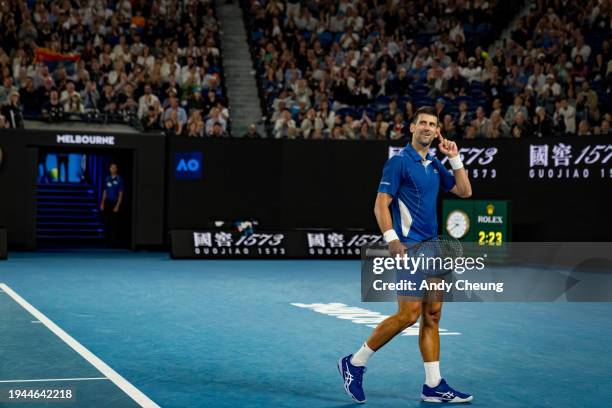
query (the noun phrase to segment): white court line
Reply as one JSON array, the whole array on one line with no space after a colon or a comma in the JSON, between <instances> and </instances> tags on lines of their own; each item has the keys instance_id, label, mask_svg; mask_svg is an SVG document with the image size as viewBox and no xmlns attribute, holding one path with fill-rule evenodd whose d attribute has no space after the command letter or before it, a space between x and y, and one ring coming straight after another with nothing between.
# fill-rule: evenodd
<instances>
[{"instance_id":1,"label":"white court line","mask_svg":"<svg viewBox=\"0 0 612 408\"><path fill-rule=\"evenodd\" d=\"M103 380L110 380L105 377L92 377L90 378L66 378L44 379L36 379L14 380L0 380L0 383L15 383L36 382L53 382L76 381L80 381Z\"/></svg>"},{"instance_id":2,"label":"white court line","mask_svg":"<svg viewBox=\"0 0 612 408\"><path fill-rule=\"evenodd\" d=\"M4 290L14 300L62 340L109 379L142 407L147 408L160 408L159 406L119 374L54 323L42 313L25 300L4 283L0 283L0 289Z\"/></svg>"}]
</instances>

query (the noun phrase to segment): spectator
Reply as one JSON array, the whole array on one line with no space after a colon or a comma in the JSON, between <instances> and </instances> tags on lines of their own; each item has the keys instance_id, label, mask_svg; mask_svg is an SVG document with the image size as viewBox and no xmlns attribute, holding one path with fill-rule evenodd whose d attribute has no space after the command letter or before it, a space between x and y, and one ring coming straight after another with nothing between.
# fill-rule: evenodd
<instances>
[{"instance_id":1,"label":"spectator","mask_svg":"<svg viewBox=\"0 0 612 408\"><path fill-rule=\"evenodd\" d=\"M99 101L100 99L100 95L97 89L96 84L90 80L86 82L85 87L81 92L80 96L82 101L85 112L92 113L98 112Z\"/></svg>"},{"instance_id":2,"label":"spectator","mask_svg":"<svg viewBox=\"0 0 612 408\"><path fill-rule=\"evenodd\" d=\"M452 75L448 81L448 95L452 98L462 95L466 95L466 90L468 86L467 80L460 74L459 67L453 62L452 71Z\"/></svg>"},{"instance_id":3,"label":"spectator","mask_svg":"<svg viewBox=\"0 0 612 408\"><path fill-rule=\"evenodd\" d=\"M148 131L161 130L160 121L161 115L160 111L159 102L151 106L147 110L146 116L141 119L141 121L144 131Z\"/></svg>"},{"instance_id":4,"label":"spectator","mask_svg":"<svg viewBox=\"0 0 612 408\"><path fill-rule=\"evenodd\" d=\"M435 104L435 108L438 118L442 118L448 113L446 109L446 101L442 98L438 98Z\"/></svg>"},{"instance_id":5,"label":"spectator","mask_svg":"<svg viewBox=\"0 0 612 408\"><path fill-rule=\"evenodd\" d=\"M500 99L505 100L505 92L503 82L499 75L499 70L496 66L491 69L491 77L485 81L484 86L485 92L489 99Z\"/></svg>"},{"instance_id":6,"label":"spectator","mask_svg":"<svg viewBox=\"0 0 612 408\"><path fill-rule=\"evenodd\" d=\"M581 86L581 92L578 94L583 96L585 106L588 110L588 117L584 118L586 121L592 120L595 124L599 119L600 114L599 109L599 101L597 93L591 89L589 83L586 81L584 81Z\"/></svg>"},{"instance_id":7,"label":"spectator","mask_svg":"<svg viewBox=\"0 0 612 408\"><path fill-rule=\"evenodd\" d=\"M375 129L373 124L367 115L364 113L363 117L360 123L359 131L357 137L358 139L363 140L371 140L376 138Z\"/></svg>"},{"instance_id":8,"label":"spectator","mask_svg":"<svg viewBox=\"0 0 612 408\"><path fill-rule=\"evenodd\" d=\"M202 118L200 111L194 110L191 115L188 121L187 126L187 137L203 137L205 133L205 124Z\"/></svg>"},{"instance_id":9,"label":"spectator","mask_svg":"<svg viewBox=\"0 0 612 408\"><path fill-rule=\"evenodd\" d=\"M9 127L15 129L24 127L23 121L22 110L19 101L20 95L18 91L14 90L9 94L9 99L8 103L3 106L0 111L5 118L6 123L8 123Z\"/></svg>"},{"instance_id":10,"label":"spectator","mask_svg":"<svg viewBox=\"0 0 612 408\"><path fill-rule=\"evenodd\" d=\"M429 97L433 98L437 98L447 92L448 85L448 81L444 77L444 70L435 62L433 63L437 66L432 68L428 71L428 85L430 89ZM401 94L406 94L408 90L407 84L402 87L406 90ZM402 74L400 70L400 77Z\"/></svg>"},{"instance_id":11,"label":"spectator","mask_svg":"<svg viewBox=\"0 0 612 408\"><path fill-rule=\"evenodd\" d=\"M206 100L202 96L202 92L200 87L196 87L187 101L187 111L192 112L190 111L197 110L209 112L210 108L206 110Z\"/></svg>"},{"instance_id":12,"label":"spectator","mask_svg":"<svg viewBox=\"0 0 612 408\"><path fill-rule=\"evenodd\" d=\"M481 67L476 65L476 57L468 57L468 66L461 70L461 75L466 78L468 82L472 82L480 79L482 71Z\"/></svg>"},{"instance_id":13,"label":"spectator","mask_svg":"<svg viewBox=\"0 0 612 408\"><path fill-rule=\"evenodd\" d=\"M544 107L538 106L536 109L536 113L533 119L533 129L535 137L545 137L553 135L553 124Z\"/></svg>"},{"instance_id":14,"label":"spectator","mask_svg":"<svg viewBox=\"0 0 612 408\"><path fill-rule=\"evenodd\" d=\"M165 121L163 121L163 129L166 136L171 137L177 136L178 123L172 117L168 117Z\"/></svg>"},{"instance_id":15,"label":"spectator","mask_svg":"<svg viewBox=\"0 0 612 408\"><path fill-rule=\"evenodd\" d=\"M556 105L556 110L554 115L553 120L556 125L561 131L561 133L570 134L576 134L576 109L572 106L568 104L568 100L564 96Z\"/></svg>"},{"instance_id":16,"label":"spectator","mask_svg":"<svg viewBox=\"0 0 612 408\"><path fill-rule=\"evenodd\" d=\"M118 107L118 113L125 123L132 124L138 120L137 112L138 110L138 104L131 95L129 96L125 96L125 102L120 104Z\"/></svg>"},{"instance_id":17,"label":"spectator","mask_svg":"<svg viewBox=\"0 0 612 408\"><path fill-rule=\"evenodd\" d=\"M476 110L476 118L472 121L471 125L476 131L475 138L485 138L491 134L491 124L490 119L486 117L484 109L481 105Z\"/></svg>"},{"instance_id":18,"label":"spectator","mask_svg":"<svg viewBox=\"0 0 612 408\"><path fill-rule=\"evenodd\" d=\"M26 85L19 90L20 96L21 101L23 106L23 113L27 116L35 116L40 112L41 108L41 92L37 91L34 87L33 79L27 76Z\"/></svg>"},{"instance_id":19,"label":"spectator","mask_svg":"<svg viewBox=\"0 0 612 408\"><path fill-rule=\"evenodd\" d=\"M573 80L573 84L577 87L582 84L583 81L585 81L588 73L588 68L584 61L584 60L581 54L575 56L571 72L571 76Z\"/></svg>"},{"instance_id":20,"label":"spectator","mask_svg":"<svg viewBox=\"0 0 612 408\"><path fill-rule=\"evenodd\" d=\"M310 136L312 131L316 128L321 128L324 126L321 118L316 116L316 111L312 108L307 111L305 119L301 121L300 128L300 133L303 139L308 139Z\"/></svg>"},{"instance_id":21,"label":"spectator","mask_svg":"<svg viewBox=\"0 0 612 408\"><path fill-rule=\"evenodd\" d=\"M73 92L68 100L64 103L64 112L69 115L73 114L77 115L78 119L79 115L85 113L85 109L81 101L80 95L76 92Z\"/></svg>"},{"instance_id":22,"label":"spectator","mask_svg":"<svg viewBox=\"0 0 612 408\"><path fill-rule=\"evenodd\" d=\"M499 112L496 110L491 113L489 132L484 137L491 138L505 138L510 137L511 130L509 126L503 118Z\"/></svg>"},{"instance_id":23,"label":"spectator","mask_svg":"<svg viewBox=\"0 0 612 408\"><path fill-rule=\"evenodd\" d=\"M496 112L502 115L502 104L501 99L497 98L493 100L492 105L492 112L490 113Z\"/></svg>"},{"instance_id":24,"label":"spectator","mask_svg":"<svg viewBox=\"0 0 612 408\"><path fill-rule=\"evenodd\" d=\"M390 138L393 140L404 138L408 136L408 125L404 122L402 113L399 112L395 114L393 122L390 126Z\"/></svg>"},{"instance_id":25,"label":"spectator","mask_svg":"<svg viewBox=\"0 0 612 408\"><path fill-rule=\"evenodd\" d=\"M107 83L104 87L101 96L100 95L99 107L101 111L108 115L112 115L116 114L117 110L117 102L114 89L111 85Z\"/></svg>"},{"instance_id":26,"label":"spectator","mask_svg":"<svg viewBox=\"0 0 612 408\"><path fill-rule=\"evenodd\" d=\"M468 107L467 102L463 101L459 103L459 113L457 117L457 128L458 134L463 135L465 134L466 127L470 125L473 119L472 114L468 111Z\"/></svg>"},{"instance_id":27,"label":"spectator","mask_svg":"<svg viewBox=\"0 0 612 408\"><path fill-rule=\"evenodd\" d=\"M512 137L517 138L522 138L530 136L530 127L528 122L525 116L521 111L517 111L515 118L514 123L511 129L511 133Z\"/></svg>"},{"instance_id":28,"label":"spectator","mask_svg":"<svg viewBox=\"0 0 612 408\"><path fill-rule=\"evenodd\" d=\"M261 134L257 131L257 127L254 123L250 125L249 126L247 131L243 136L243 138L259 139L262 138Z\"/></svg>"},{"instance_id":29,"label":"spectator","mask_svg":"<svg viewBox=\"0 0 612 408\"><path fill-rule=\"evenodd\" d=\"M210 137L219 138L228 136L227 132L224 130L222 124L219 122L215 122L212 128L212 132L208 135Z\"/></svg>"},{"instance_id":30,"label":"spectator","mask_svg":"<svg viewBox=\"0 0 612 408\"><path fill-rule=\"evenodd\" d=\"M456 140L458 137L458 133L454 123L451 115L447 114L446 114L443 119L441 131L443 136L444 137L450 140Z\"/></svg>"},{"instance_id":31,"label":"spectator","mask_svg":"<svg viewBox=\"0 0 612 408\"><path fill-rule=\"evenodd\" d=\"M9 97L12 92L17 92L19 91L17 87L13 85L13 78L9 75L10 76L5 76L2 82L3 86L0 86L0 106L9 103Z\"/></svg>"},{"instance_id":32,"label":"spectator","mask_svg":"<svg viewBox=\"0 0 612 408\"><path fill-rule=\"evenodd\" d=\"M64 104L64 105L68 103L72 100L72 96L75 94L79 95L78 94L75 89L75 86L73 82L67 82L65 90L60 93L60 103Z\"/></svg>"},{"instance_id":33,"label":"spectator","mask_svg":"<svg viewBox=\"0 0 612 408\"><path fill-rule=\"evenodd\" d=\"M10 126L8 122L2 113L0 113L0 129L6 129L10 128Z\"/></svg>"},{"instance_id":34,"label":"spectator","mask_svg":"<svg viewBox=\"0 0 612 408\"><path fill-rule=\"evenodd\" d=\"M138 103L138 117L142 119L148 112L150 107L153 106L159 105L159 99L156 95L152 93L152 88L150 84L145 84L144 91L143 95L139 98Z\"/></svg>"},{"instance_id":35,"label":"spectator","mask_svg":"<svg viewBox=\"0 0 612 408\"><path fill-rule=\"evenodd\" d=\"M580 34L577 39L576 44L572 49L570 54L572 59L574 59L578 56L580 56L582 61L588 60L591 54L591 47L584 43L584 39Z\"/></svg>"},{"instance_id":36,"label":"spectator","mask_svg":"<svg viewBox=\"0 0 612 408\"><path fill-rule=\"evenodd\" d=\"M182 134L183 128L187 122L187 115L184 109L179 106L179 101L177 97L173 96L169 97L170 104L164 112L162 116L162 121L165 122L171 118L175 122L176 128L176 134L178 135Z\"/></svg>"},{"instance_id":37,"label":"spectator","mask_svg":"<svg viewBox=\"0 0 612 408\"><path fill-rule=\"evenodd\" d=\"M546 85L547 81L547 76L544 75L542 71L542 66L537 62L534 67L534 71L529 77L527 82L537 94L540 94L542 88Z\"/></svg>"},{"instance_id":38,"label":"spectator","mask_svg":"<svg viewBox=\"0 0 612 408\"><path fill-rule=\"evenodd\" d=\"M49 100L43 105L42 114L45 119L50 122L59 122L64 120L65 114L63 105L59 101L59 95L56 90L52 90L50 94Z\"/></svg>"},{"instance_id":39,"label":"spectator","mask_svg":"<svg viewBox=\"0 0 612 408\"><path fill-rule=\"evenodd\" d=\"M226 128L227 124L221 113L219 109L214 106L210 111L207 118L205 125L205 130L207 135L210 135L212 133L214 124L219 123L222 127L224 132L226 132Z\"/></svg>"},{"instance_id":40,"label":"spectator","mask_svg":"<svg viewBox=\"0 0 612 408\"><path fill-rule=\"evenodd\" d=\"M294 135L296 126L295 121L291 118L291 114L288 110L284 110L281 115L276 121L274 128L274 132L275 138L286 138L290 137Z\"/></svg>"},{"instance_id":41,"label":"spectator","mask_svg":"<svg viewBox=\"0 0 612 408\"><path fill-rule=\"evenodd\" d=\"M514 104L510 106L506 112L504 119L510 125L514 125L516 114L519 112L523 114L524 118L528 118L528 114L527 110L523 105L523 98L520 96L516 96L514 99Z\"/></svg>"},{"instance_id":42,"label":"spectator","mask_svg":"<svg viewBox=\"0 0 612 408\"><path fill-rule=\"evenodd\" d=\"M610 122L607 120L603 120L600 127L596 129L596 130L595 134L603 136L611 136L612 132L610 128Z\"/></svg>"},{"instance_id":43,"label":"spectator","mask_svg":"<svg viewBox=\"0 0 612 408\"><path fill-rule=\"evenodd\" d=\"M553 74L548 74L546 78L546 84L544 84L540 90L540 94L546 91L550 91L553 96L557 97L561 95L561 86L556 82L555 77Z\"/></svg>"},{"instance_id":44,"label":"spectator","mask_svg":"<svg viewBox=\"0 0 612 408\"><path fill-rule=\"evenodd\" d=\"M586 120L582 120L579 124L578 129L577 136L590 136L592 135L589 124Z\"/></svg>"}]
</instances>

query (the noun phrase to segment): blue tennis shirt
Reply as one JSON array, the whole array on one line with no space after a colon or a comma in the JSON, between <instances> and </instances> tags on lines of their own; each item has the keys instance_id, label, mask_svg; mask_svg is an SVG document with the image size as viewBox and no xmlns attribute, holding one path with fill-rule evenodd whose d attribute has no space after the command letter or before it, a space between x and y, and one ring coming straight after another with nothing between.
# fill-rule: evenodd
<instances>
[{"instance_id":1,"label":"blue tennis shirt","mask_svg":"<svg viewBox=\"0 0 612 408\"><path fill-rule=\"evenodd\" d=\"M113 202L117 202L119 197L119 192L124 191L124 183L122 177L118 175L115 178L109 175L106 179L105 184L105 188L107 195L107 200Z\"/></svg>"},{"instance_id":2,"label":"blue tennis shirt","mask_svg":"<svg viewBox=\"0 0 612 408\"><path fill-rule=\"evenodd\" d=\"M393 222L393 227L402 242L419 242L437 236L437 196L441 186L447 192L455 186L455 177L438 159L427 153L425 161L409 143L401 152L388 160L384 166L383 173L378 192L386 193L392 196L391 211Z\"/></svg>"}]
</instances>

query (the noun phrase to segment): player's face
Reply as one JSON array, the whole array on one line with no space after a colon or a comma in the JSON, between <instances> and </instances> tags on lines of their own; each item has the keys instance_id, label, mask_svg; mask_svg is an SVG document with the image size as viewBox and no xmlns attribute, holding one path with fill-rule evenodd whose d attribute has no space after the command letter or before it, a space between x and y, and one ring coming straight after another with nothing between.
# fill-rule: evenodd
<instances>
[{"instance_id":1,"label":"player's face","mask_svg":"<svg viewBox=\"0 0 612 408\"><path fill-rule=\"evenodd\" d=\"M437 117L433 115L423 114L419 114L417 118L416 123L413 122L410 126L410 130L415 141L423 146L427 146L430 145L436 136L436 131L438 124Z\"/></svg>"}]
</instances>

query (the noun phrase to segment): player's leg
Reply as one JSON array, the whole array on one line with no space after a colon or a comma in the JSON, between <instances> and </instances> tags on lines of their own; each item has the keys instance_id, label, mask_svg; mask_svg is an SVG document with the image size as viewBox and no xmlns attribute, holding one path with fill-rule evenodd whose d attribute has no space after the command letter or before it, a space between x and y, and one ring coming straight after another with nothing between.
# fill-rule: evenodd
<instances>
[{"instance_id":1,"label":"player's leg","mask_svg":"<svg viewBox=\"0 0 612 408\"><path fill-rule=\"evenodd\" d=\"M441 316L443 302L431 302L423 301L421 309L421 320L419 330L419 345L422 357L425 365L426 375L426 384L431 387L435 387L440 382L441 378L439 370L440 350L439 323Z\"/></svg>"},{"instance_id":2,"label":"player's leg","mask_svg":"<svg viewBox=\"0 0 612 408\"><path fill-rule=\"evenodd\" d=\"M455 403L468 402L474 400L472 395L460 392L450 387L442 377L440 373L440 348L439 325L443 303L440 301L424 301L422 304L421 318L419 334L419 344L424 363L426 377L421 396L422 400L428 402L448 402Z\"/></svg>"},{"instance_id":3,"label":"player's leg","mask_svg":"<svg viewBox=\"0 0 612 408\"><path fill-rule=\"evenodd\" d=\"M398 296L398 311L393 315L386 319L377 326L366 342L366 344L371 350L375 351L381 348L395 336L414 324L419 318L421 311L421 299L407 296ZM359 359L358 353L356 353L356 358L352 359L362 363Z\"/></svg>"},{"instance_id":4,"label":"player's leg","mask_svg":"<svg viewBox=\"0 0 612 408\"><path fill-rule=\"evenodd\" d=\"M363 391L362 382L363 375L366 370L366 364L375 351L381 348L394 337L401 332L415 323L418 319L420 315L421 303L421 298L402 296L398 296L398 311L393 315L389 317L379 324L368 339L356 353L347 356L341 359L338 363L338 368L344 380L345 391L357 402L365 402L366 399Z\"/></svg>"}]
</instances>

